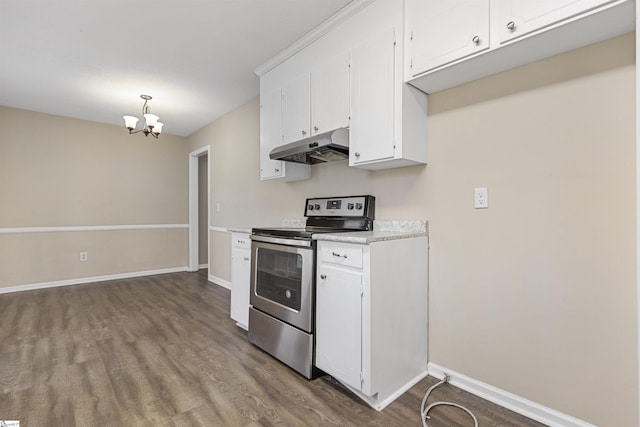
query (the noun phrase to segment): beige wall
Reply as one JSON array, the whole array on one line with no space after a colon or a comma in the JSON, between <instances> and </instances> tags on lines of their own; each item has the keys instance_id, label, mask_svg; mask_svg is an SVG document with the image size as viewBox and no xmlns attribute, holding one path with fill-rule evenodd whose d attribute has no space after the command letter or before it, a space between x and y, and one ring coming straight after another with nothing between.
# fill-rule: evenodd
<instances>
[{"instance_id":1,"label":"beige wall","mask_svg":"<svg viewBox=\"0 0 640 427\"><path fill-rule=\"evenodd\" d=\"M162 134L159 140L141 135L129 135L122 127L8 108L0 106L0 228L182 224L187 224L188 196L187 145L185 138ZM12 286L186 266L187 250L187 229L94 231L0 234L0 287ZM79 251L88 251L88 262L79 263Z\"/></svg>"},{"instance_id":2,"label":"beige wall","mask_svg":"<svg viewBox=\"0 0 640 427\"><path fill-rule=\"evenodd\" d=\"M258 181L259 105L255 99L189 137L189 150L212 144L211 203L221 202L221 213L212 212L212 225L220 227L244 227L279 224L282 218L300 218L305 197L369 193L377 196L377 219L428 219L430 232L430 361L596 425L621 426L638 425L638 409L635 256L635 160L634 38L627 35L429 96L428 136L429 165L374 172L348 168L345 161L312 167L312 180L292 183ZM212 233L211 274L228 279L229 239L225 233ZM491 207L486 210L473 210L473 188L487 186Z\"/></svg>"}]
</instances>

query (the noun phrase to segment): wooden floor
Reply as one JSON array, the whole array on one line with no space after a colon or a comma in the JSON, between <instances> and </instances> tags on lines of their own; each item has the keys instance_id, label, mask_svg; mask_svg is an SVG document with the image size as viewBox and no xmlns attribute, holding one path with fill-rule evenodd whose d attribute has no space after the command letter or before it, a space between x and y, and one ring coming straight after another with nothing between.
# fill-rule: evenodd
<instances>
[{"instance_id":1,"label":"wooden floor","mask_svg":"<svg viewBox=\"0 0 640 427\"><path fill-rule=\"evenodd\" d=\"M354 397L328 376L308 381L249 343L244 332L229 317L230 291L207 282L206 270L199 273L177 273L0 295L0 419L21 421L21 427L128 426L420 426L420 402L427 388L438 381L429 376L381 412L373 410ZM481 426L535 426L542 425L445 384L434 391L430 400L451 400L466 406L475 413ZM436 408L430 413L429 427L472 426L472 420L455 408Z\"/></svg>"}]
</instances>

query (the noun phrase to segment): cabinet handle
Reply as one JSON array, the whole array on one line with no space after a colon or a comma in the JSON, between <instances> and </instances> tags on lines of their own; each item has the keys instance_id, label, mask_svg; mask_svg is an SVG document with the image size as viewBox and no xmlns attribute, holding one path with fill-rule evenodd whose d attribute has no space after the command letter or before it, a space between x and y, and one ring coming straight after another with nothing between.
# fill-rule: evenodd
<instances>
[{"instance_id":1,"label":"cabinet handle","mask_svg":"<svg viewBox=\"0 0 640 427\"><path fill-rule=\"evenodd\" d=\"M339 254L335 252L332 252L332 255L335 257L340 257L346 259L348 258L347 254Z\"/></svg>"},{"instance_id":2,"label":"cabinet handle","mask_svg":"<svg viewBox=\"0 0 640 427\"><path fill-rule=\"evenodd\" d=\"M325 280L327 276L325 275L327 274L321 274L320 277L322 280Z\"/></svg>"},{"instance_id":3,"label":"cabinet handle","mask_svg":"<svg viewBox=\"0 0 640 427\"><path fill-rule=\"evenodd\" d=\"M360 153L359 152L355 152L354 154L356 157L360 157Z\"/></svg>"},{"instance_id":4,"label":"cabinet handle","mask_svg":"<svg viewBox=\"0 0 640 427\"><path fill-rule=\"evenodd\" d=\"M479 35L478 37L477 35L472 38L472 42L477 45L481 44L480 43L480 40Z\"/></svg>"},{"instance_id":5,"label":"cabinet handle","mask_svg":"<svg viewBox=\"0 0 640 427\"><path fill-rule=\"evenodd\" d=\"M244 261L249 261L249 258L248 257L244 257Z\"/></svg>"},{"instance_id":6,"label":"cabinet handle","mask_svg":"<svg viewBox=\"0 0 640 427\"><path fill-rule=\"evenodd\" d=\"M308 133L304 130L301 131L302 135L306 135Z\"/></svg>"},{"instance_id":7,"label":"cabinet handle","mask_svg":"<svg viewBox=\"0 0 640 427\"><path fill-rule=\"evenodd\" d=\"M237 240L237 243L242 244L246 243L245 242L244 240Z\"/></svg>"},{"instance_id":8,"label":"cabinet handle","mask_svg":"<svg viewBox=\"0 0 640 427\"><path fill-rule=\"evenodd\" d=\"M506 25L506 27L507 29L512 31L515 30L516 26L514 21L509 21Z\"/></svg>"},{"instance_id":9,"label":"cabinet handle","mask_svg":"<svg viewBox=\"0 0 640 427\"><path fill-rule=\"evenodd\" d=\"M280 172L280 169L279 168L275 168L274 170L276 173Z\"/></svg>"},{"instance_id":10,"label":"cabinet handle","mask_svg":"<svg viewBox=\"0 0 640 427\"><path fill-rule=\"evenodd\" d=\"M316 126L315 125L313 129L315 130L313 131L317 131L320 129Z\"/></svg>"}]
</instances>

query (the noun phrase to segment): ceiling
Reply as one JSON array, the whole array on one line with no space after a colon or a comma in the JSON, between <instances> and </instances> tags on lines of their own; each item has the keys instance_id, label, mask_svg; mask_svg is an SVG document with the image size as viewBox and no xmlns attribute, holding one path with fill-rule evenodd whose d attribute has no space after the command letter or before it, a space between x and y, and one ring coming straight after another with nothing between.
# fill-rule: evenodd
<instances>
[{"instance_id":1,"label":"ceiling","mask_svg":"<svg viewBox=\"0 0 640 427\"><path fill-rule=\"evenodd\" d=\"M352 0L0 0L0 105L112 124L123 125L122 116L128 114L140 117L142 106L141 94L151 94L150 108L165 124L163 132L185 137L259 94L259 81L254 70L310 31Z\"/></svg>"}]
</instances>

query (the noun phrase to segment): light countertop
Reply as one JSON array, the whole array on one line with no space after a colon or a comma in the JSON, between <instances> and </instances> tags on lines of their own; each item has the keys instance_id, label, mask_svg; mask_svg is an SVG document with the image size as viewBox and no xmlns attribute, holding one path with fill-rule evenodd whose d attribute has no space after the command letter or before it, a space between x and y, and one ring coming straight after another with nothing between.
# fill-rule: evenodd
<instances>
[{"instance_id":1,"label":"light countertop","mask_svg":"<svg viewBox=\"0 0 640 427\"><path fill-rule=\"evenodd\" d=\"M251 234L251 228L227 228L228 233L229 232L236 233L240 233Z\"/></svg>"},{"instance_id":2,"label":"light countertop","mask_svg":"<svg viewBox=\"0 0 640 427\"><path fill-rule=\"evenodd\" d=\"M368 244L381 241L420 237L424 236L428 236L428 225L427 221L419 220L415 221L397 220L374 220L374 231L349 232L337 233L328 233L314 234L313 239L317 240L341 242L345 243Z\"/></svg>"}]
</instances>

